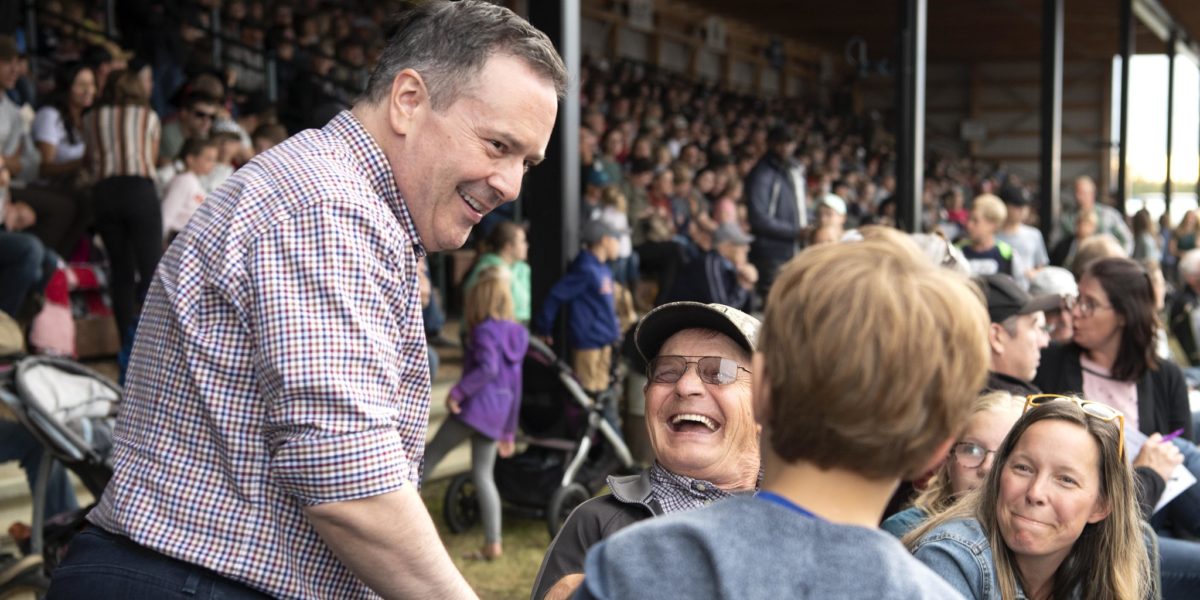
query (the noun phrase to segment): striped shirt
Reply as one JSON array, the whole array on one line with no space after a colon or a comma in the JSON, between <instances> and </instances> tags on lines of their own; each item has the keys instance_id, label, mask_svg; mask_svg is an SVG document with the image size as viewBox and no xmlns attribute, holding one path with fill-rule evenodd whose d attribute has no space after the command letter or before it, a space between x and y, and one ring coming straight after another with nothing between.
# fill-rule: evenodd
<instances>
[{"instance_id":1,"label":"striped shirt","mask_svg":"<svg viewBox=\"0 0 1200 600\"><path fill-rule=\"evenodd\" d=\"M138 176L153 178L156 173L155 164L161 132L160 122L157 115L147 106L127 105L123 106L101 106L86 113L81 120L86 148L84 161L93 182L116 176Z\"/></svg>"},{"instance_id":2,"label":"striped shirt","mask_svg":"<svg viewBox=\"0 0 1200 600\"><path fill-rule=\"evenodd\" d=\"M333 555L301 511L306 506L371 497L419 483L430 402L430 381L417 276L425 252L382 150L350 112L342 112L322 129L304 131L251 161L208 197L167 251L155 275L144 307L127 378L126 396L114 435L114 475L90 521L162 553L206 568L280 598L377 598Z\"/></svg>"}]
</instances>

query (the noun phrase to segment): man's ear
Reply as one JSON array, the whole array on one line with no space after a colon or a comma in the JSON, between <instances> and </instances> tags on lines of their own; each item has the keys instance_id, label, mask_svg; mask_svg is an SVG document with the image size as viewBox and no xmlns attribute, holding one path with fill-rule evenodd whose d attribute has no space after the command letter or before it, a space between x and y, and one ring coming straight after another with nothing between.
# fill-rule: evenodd
<instances>
[{"instance_id":1,"label":"man's ear","mask_svg":"<svg viewBox=\"0 0 1200 600\"><path fill-rule=\"evenodd\" d=\"M755 421L761 426L765 425L771 411L771 405L770 388L765 359L761 353L755 352L752 358L752 403Z\"/></svg>"},{"instance_id":2,"label":"man's ear","mask_svg":"<svg viewBox=\"0 0 1200 600\"><path fill-rule=\"evenodd\" d=\"M394 133L401 136L406 135L411 131L414 120L419 111L429 108L430 99L427 87L421 75L413 69L404 69L394 77L387 101L388 107L389 123Z\"/></svg>"},{"instance_id":3,"label":"man's ear","mask_svg":"<svg viewBox=\"0 0 1200 600\"><path fill-rule=\"evenodd\" d=\"M906 474L904 479L909 481L918 479L924 475L931 472L940 465L943 461L948 459L950 449L954 444L957 438L957 433L947 438L938 446L930 457L916 472Z\"/></svg>"},{"instance_id":4,"label":"man's ear","mask_svg":"<svg viewBox=\"0 0 1200 600\"><path fill-rule=\"evenodd\" d=\"M988 340L989 346L993 354L1000 355L1004 354L1004 347L1003 340L1007 337L1007 333L1001 324L995 323L989 323Z\"/></svg>"}]
</instances>

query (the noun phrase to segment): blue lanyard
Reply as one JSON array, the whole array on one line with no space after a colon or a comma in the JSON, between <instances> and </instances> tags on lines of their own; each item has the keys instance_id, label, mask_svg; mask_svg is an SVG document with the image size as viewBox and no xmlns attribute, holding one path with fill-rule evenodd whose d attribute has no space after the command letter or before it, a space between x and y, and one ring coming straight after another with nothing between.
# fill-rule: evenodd
<instances>
[{"instance_id":1,"label":"blue lanyard","mask_svg":"<svg viewBox=\"0 0 1200 600\"><path fill-rule=\"evenodd\" d=\"M805 517L820 520L824 519L803 508L791 501L774 493L767 491L758 491L755 495L755 497L777 504L795 512Z\"/></svg>"}]
</instances>

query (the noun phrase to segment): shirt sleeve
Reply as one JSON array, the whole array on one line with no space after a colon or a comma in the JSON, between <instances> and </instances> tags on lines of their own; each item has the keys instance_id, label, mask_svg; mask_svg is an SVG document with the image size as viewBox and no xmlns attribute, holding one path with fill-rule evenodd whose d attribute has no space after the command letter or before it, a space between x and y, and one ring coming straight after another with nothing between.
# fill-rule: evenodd
<instances>
[{"instance_id":1,"label":"shirt sleeve","mask_svg":"<svg viewBox=\"0 0 1200 600\"><path fill-rule=\"evenodd\" d=\"M262 235L247 260L252 302L247 318L255 339L255 362L266 415L264 431L270 455L269 471L280 487L306 505L343 501L383 494L398 489L420 465L411 464L402 444L399 426L428 406L429 390L424 345L417 356L412 342L409 303L419 303L414 265L398 267L378 224L352 203L323 202L294 216ZM415 376L424 367L426 377Z\"/></svg>"},{"instance_id":2,"label":"shirt sleeve","mask_svg":"<svg viewBox=\"0 0 1200 600\"><path fill-rule=\"evenodd\" d=\"M32 125L32 136L34 141L58 146L66 137L66 130L59 112L51 107L45 107L37 112Z\"/></svg>"}]
</instances>

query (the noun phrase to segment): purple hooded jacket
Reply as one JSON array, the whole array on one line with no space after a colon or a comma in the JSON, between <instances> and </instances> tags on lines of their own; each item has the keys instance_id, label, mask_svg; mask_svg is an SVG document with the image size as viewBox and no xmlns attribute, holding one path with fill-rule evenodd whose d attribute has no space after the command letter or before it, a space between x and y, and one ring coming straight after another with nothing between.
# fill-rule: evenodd
<instances>
[{"instance_id":1,"label":"purple hooded jacket","mask_svg":"<svg viewBox=\"0 0 1200 600\"><path fill-rule=\"evenodd\" d=\"M472 330L470 343L466 348L462 378L449 393L462 406L458 418L484 436L501 441L513 441L517 430L521 393L521 372L523 360L528 346L528 333L525 327L515 322L489 319L479 324Z\"/></svg>"}]
</instances>

